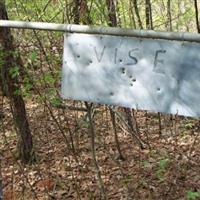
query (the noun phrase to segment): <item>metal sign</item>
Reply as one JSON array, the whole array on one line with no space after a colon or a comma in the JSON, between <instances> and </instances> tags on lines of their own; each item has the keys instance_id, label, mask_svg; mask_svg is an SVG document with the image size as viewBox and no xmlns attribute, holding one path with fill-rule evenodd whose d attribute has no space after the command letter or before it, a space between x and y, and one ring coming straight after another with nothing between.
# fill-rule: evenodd
<instances>
[{"instance_id":1,"label":"metal sign","mask_svg":"<svg viewBox=\"0 0 200 200\"><path fill-rule=\"evenodd\" d=\"M200 44L192 42L171 41L160 39L141 38L117 36L105 35L94 35L75 33L65 33L64 48L62 82L62 94L63 98L87 101L105 104L121 106L182 115L189 116L200 116Z\"/></svg>"}]
</instances>

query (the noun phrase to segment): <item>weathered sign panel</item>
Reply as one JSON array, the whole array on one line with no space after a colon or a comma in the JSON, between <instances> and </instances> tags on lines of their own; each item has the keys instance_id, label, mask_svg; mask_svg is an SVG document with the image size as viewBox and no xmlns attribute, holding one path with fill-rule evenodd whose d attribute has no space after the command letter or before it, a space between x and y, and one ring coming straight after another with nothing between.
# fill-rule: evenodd
<instances>
[{"instance_id":1,"label":"weathered sign panel","mask_svg":"<svg viewBox=\"0 0 200 200\"><path fill-rule=\"evenodd\" d=\"M198 43L152 39L103 35L96 35L69 33L65 33L63 62L62 93L63 98L88 101L93 102L149 110L153 111L170 113L188 116L200 116L200 44Z\"/></svg>"}]
</instances>

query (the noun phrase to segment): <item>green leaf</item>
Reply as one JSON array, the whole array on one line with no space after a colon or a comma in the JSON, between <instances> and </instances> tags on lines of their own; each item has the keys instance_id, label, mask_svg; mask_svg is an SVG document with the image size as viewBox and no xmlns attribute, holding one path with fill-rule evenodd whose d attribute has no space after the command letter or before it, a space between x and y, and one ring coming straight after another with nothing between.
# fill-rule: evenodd
<instances>
[{"instance_id":1,"label":"green leaf","mask_svg":"<svg viewBox=\"0 0 200 200\"><path fill-rule=\"evenodd\" d=\"M142 164L144 167L148 167L150 163L148 162L150 161L145 160L141 162L143 163Z\"/></svg>"},{"instance_id":2,"label":"green leaf","mask_svg":"<svg viewBox=\"0 0 200 200\"><path fill-rule=\"evenodd\" d=\"M163 159L161 159L158 164L158 167L156 171L156 175L160 182L163 182L165 180L164 176L167 166L169 162L169 159L167 158Z\"/></svg>"},{"instance_id":3,"label":"green leaf","mask_svg":"<svg viewBox=\"0 0 200 200\"><path fill-rule=\"evenodd\" d=\"M56 97L52 99L51 102L53 106L57 107L61 105L62 104L62 100L60 98Z\"/></svg>"},{"instance_id":4,"label":"green leaf","mask_svg":"<svg viewBox=\"0 0 200 200\"><path fill-rule=\"evenodd\" d=\"M34 50L30 53L29 58L32 62L36 60L37 56L37 52Z\"/></svg>"},{"instance_id":5,"label":"green leaf","mask_svg":"<svg viewBox=\"0 0 200 200\"><path fill-rule=\"evenodd\" d=\"M53 84L55 81L51 74L47 73L48 74L45 74L43 78L46 83Z\"/></svg>"},{"instance_id":6,"label":"green leaf","mask_svg":"<svg viewBox=\"0 0 200 200\"><path fill-rule=\"evenodd\" d=\"M170 159L163 159L159 161L159 168L161 169L165 169L167 167L169 160Z\"/></svg>"},{"instance_id":7,"label":"green leaf","mask_svg":"<svg viewBox=\"0 0 200 200\"><path fill-rule=\"evenodd\" d=\"M185 123L185 128L188 129L192 129L194 126L194 124L189 122L186 124Z\"/></svg>"},{"instance_id":8,"label":"green leaf","mask_svg":"<svg viewBox=\"0 0 200 200\"><path fill-rule=\"evenodd\" d=\"M9 75L10 74L12 78L14 78L18 76L19 76L19 68L17 65L16 67L12 67L9 71Z\"/></svg>"},{"instance_id":9,"label":"green leaf","mask_svg":"<svg viewBox=\"0 0 200 200\"><path fill-rule=\"evenodd\" d=\"M188 200L195 200L200 197L200 192L194 192L190 190L188 191L187 192L186 196Z\"/></svg>"},{"instance_id":10,"label":"green leaf","mask_svg":"<svg viewBox=\"0 0 200 200\"><path fill-rule=\"evenodd\" d=\"M14 95L17 96L21 95L21 90L20 89L16 89L14 92Z\"/></svg>"}]
</instances>

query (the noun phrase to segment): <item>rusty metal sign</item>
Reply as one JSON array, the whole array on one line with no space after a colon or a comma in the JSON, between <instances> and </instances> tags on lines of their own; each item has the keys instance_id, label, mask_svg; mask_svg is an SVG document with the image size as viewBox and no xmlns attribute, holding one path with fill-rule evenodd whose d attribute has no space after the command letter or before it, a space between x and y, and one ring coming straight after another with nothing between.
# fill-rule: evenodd
<instances>
[{"instance_id":1,"label":"rusty metal sign","mask_svg":"<svg viewBox=\"0 0 200 200\"><path fill-rule=\"evenodd\" d=\"M62 97L68 99L80 100L112 105L116 105L153 111L170 113L188 116L200 116L200 44L195 42L173 41L158 39L143 38L103 35L97 35L74 33L65 33L62 78Z\"/></svg>"}]
</instances>

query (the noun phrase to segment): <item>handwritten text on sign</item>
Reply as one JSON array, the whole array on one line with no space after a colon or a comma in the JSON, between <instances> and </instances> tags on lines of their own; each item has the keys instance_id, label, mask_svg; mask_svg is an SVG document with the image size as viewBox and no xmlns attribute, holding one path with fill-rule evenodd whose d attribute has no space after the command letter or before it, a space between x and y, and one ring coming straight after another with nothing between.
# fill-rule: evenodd
<instances>
[{"instance_id":1,"label":"handwritten text on sign","mask_svg":"<svg viewBox=\"0 0 200 200\"><path fill-rule=\"evenodd\" d=\"M159 40L129 37L80 34L69 34L65 33L64 50L63 67L62 90L62 96L65 98L95 102L99 103L129 107L161 112L164 112L189 116L200 116L200 44L175 41Z\"/></svg>"}]
</instances>

